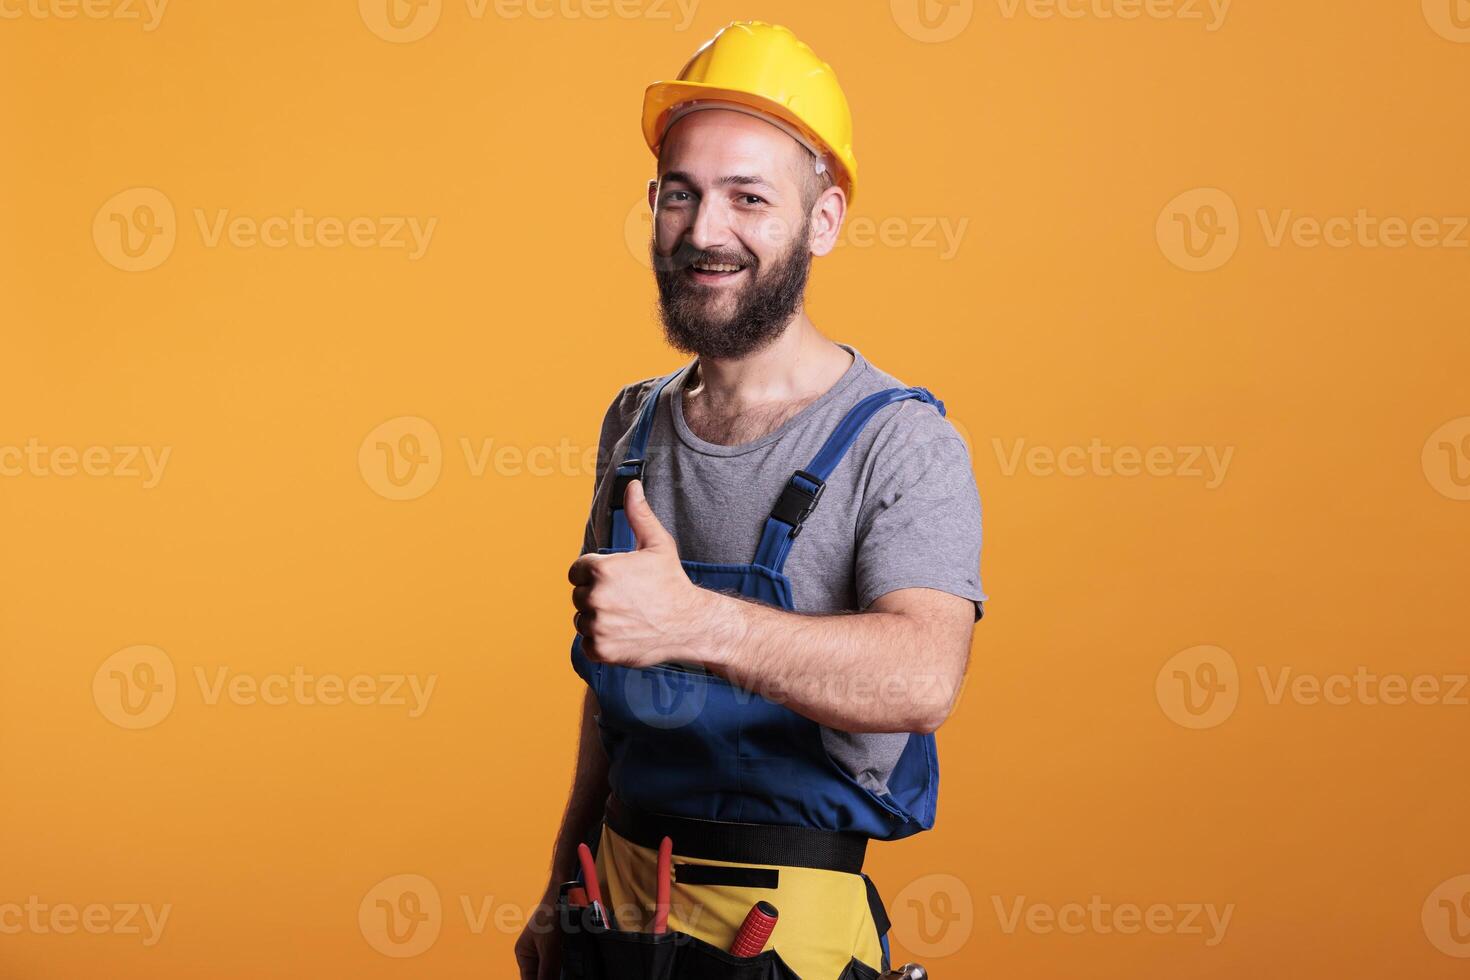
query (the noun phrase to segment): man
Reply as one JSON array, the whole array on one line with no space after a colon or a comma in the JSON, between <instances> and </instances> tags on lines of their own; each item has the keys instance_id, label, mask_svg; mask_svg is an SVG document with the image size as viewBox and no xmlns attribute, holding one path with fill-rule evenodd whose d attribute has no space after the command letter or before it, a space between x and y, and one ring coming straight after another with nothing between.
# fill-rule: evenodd
<instances>
[{"instance_id":1,"label":"man","mask_svg":"<svg viewBox=\"0 0 1470 980\"><path fill-rule=\"evenodd\" d=\"M602 424L599 478L581 556L569 570L575 614L574 667L588 683L577 770L543 905L556 903L558 883L578 877L578 842L595 845L597 884L621 931L656 932L660 841L671 839L674 871L666 922L673 933L725 950L757 899L780 911L768 948L802 979L872 978L889 967L884 910L861 866L867 840L900 838L932 826L938 785L933 733L952 710L985 596L979 582L980 506L966 447L929 391L905 387L849 346L825 339L805 313L803 299L811 259L833 250L855 185L849 111L832 70L784 28L750 21L730 25L698 51L675 82L656 83L645 97L644 133L659 162L648 192L655 223L651 248L666 339L694 359L673 374L628 385L613 401ZM543 918L529 926L516 946L522 979L553 980L560 975L562 946Z\"/></svg>"}]
</instances>

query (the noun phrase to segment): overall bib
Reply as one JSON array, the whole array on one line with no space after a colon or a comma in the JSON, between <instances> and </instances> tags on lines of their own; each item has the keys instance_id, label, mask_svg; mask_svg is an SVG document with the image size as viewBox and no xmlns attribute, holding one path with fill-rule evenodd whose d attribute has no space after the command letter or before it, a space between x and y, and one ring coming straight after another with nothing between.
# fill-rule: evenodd
<instances>
[{"instance_id":1,"label":"overall bib","mask_svg":"<svg viewBox=\"0 0 1470 980\"><path fill-rule=\"evenodd\" d=\"M870 979L888 968L887 920L874 886L860 870L867 839L895 840L933 827L939 781L934 735L912 733L882 795L861 785L827 753L817 722L696 667L673 662L637 669L593 662L582 652L580 635L572 643L571 664L598 696L600 734L608 759L612 795L596 847L598 874L620 931L647 930L655 895L654 859L661 834L671 836L675 856L669 928L724 951L755 900L771 901L782 913L763 957L776 964L770 972L730 972L732 978L800 977L804 980ZM832 474L872 417L884 407L910 398L925 401L944 414L943 404L924 388L891 388L865 397L846 414L808 465L792 474L765 523L755 555L747 562L681 562L693 583L794 611L793 587L782 566ZM642 406L625 458L615 471L611 497L611 542L601 555L634 550L636 542L621 505L627 482L641 478L659 395L683 369L660 380ZM687 975L718 978L711 964Z\"/></svg>"}]
</instances>

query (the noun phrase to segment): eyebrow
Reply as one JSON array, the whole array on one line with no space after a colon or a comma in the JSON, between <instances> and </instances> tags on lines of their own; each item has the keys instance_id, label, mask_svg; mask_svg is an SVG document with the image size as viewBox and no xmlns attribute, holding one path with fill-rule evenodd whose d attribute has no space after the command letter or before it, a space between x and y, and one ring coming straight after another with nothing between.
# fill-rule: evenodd
<instances>
[{"instance_id":1,"label":"eyebrow","mask_svg":"<svg viewBox=\"0 0 1470 980\"><path fill-rule=\"evenodd\" d=\"M760 186L775 189L774 185L762 177L753 175L729 175L717 179L714 183L718 186ZM678 181L692 186L697 184L688 173L680 171L671 171L664 174L661 179L665 181Z\"/></svg>"}]
</instances>

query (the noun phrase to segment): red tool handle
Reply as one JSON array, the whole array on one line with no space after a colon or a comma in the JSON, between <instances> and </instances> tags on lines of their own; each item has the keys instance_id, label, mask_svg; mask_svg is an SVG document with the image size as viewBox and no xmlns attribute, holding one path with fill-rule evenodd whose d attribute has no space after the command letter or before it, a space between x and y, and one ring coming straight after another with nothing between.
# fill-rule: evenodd
<instances>
[{"instance_id":1,"label":"red tool handle","mask_svg":"<svg viewBox=\"0 0 1470 980\"><path fill-rule=\"evenodd\" d=\"M739 930L729 950L732 955L743 958L755 957L762 952L776 924L779 914L777 908L766 901L759 901L752 907Z\"/></svg>"},{"instance_id":2,"label":"red tool handle","mask_svg":"<svg viewBox=\"0 0 1470 980\"><path fill-rule=\"evenodd\" d=\"M578 855L583 877L583 882L587 895L592 902L601 904L603 897L601 892L594 858L587 844L581 842L578 846Z\"/></svg>"},{"instance_id":3,"label":"red tool handle","mask_svg":"<svg viewBox=\"0 0 1470 980\"><path fill-rule=\"evenodd\" d=\"M667 922L669 911L672 850L672 840L666 836L662 839L658 852L656 882L656 904L652 932L658 935L667 932Z\"/></svg>"}]
</instances>

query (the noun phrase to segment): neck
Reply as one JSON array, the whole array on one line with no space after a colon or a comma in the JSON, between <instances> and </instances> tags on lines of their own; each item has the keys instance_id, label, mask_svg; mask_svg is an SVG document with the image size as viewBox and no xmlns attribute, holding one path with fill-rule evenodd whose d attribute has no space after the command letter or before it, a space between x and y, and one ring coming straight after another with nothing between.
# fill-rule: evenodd
<instances>
[{"instance_id":1,"label":"neck","mask_svg":"<svg viewBox=\"0 0 1470 980\"><path fill-rule=\"evenodd\" d=\"M742 406L791 401L828 390L853 362L852 355L821 334L803 311L798 314L775 341L760 350L738 358L697 358L685 396L705 399L709 404L738 410Z\"/></svg>"}]
</instances>

